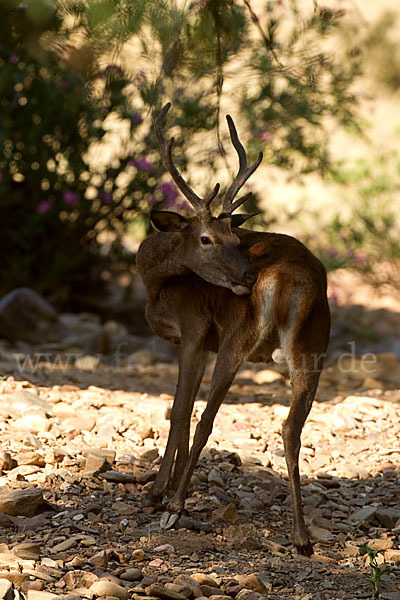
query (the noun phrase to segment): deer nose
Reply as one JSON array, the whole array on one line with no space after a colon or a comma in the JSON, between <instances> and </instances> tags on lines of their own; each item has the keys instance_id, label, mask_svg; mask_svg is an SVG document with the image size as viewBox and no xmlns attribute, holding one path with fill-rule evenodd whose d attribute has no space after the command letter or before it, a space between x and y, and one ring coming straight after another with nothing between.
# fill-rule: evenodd
<instances>
[{"instance_id":1,"label":"deer nose","mask_svg":"<svg viewBox=\"0 0 400 600\"><path fill-rule=\"evenodd\" d=\"M257 279L258 274L256 270L257 269L252 268L251 269L247 269L245 273L244 272L243 283L249 287L252 287L256 281Z\"/></svg>"}]
</instances>

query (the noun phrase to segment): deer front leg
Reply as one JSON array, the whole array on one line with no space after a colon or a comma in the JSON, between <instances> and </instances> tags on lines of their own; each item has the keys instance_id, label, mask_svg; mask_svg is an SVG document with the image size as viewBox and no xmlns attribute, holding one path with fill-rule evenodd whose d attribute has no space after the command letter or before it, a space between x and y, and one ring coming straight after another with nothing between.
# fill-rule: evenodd
<instances>
[{"instance_id":1,"label":"deer front leg","mask_svg":"<svg viewBox=\"0 0 400 600\"><path fill-rule=\"evenodd\" d=\"M185 495L202 450L207 442L208 438L212 431L214 420L219 408L225 397L231 385L241 361L232 356L233 352L231 348L225 352L221 350L218 356L214 370L206 408L203 413L201 419L196 428L192 446L187 464L179 483L176 493L168 505L170 512L180 513L184 506Z\"/></svg>"},{"instance_id":2,"label":"deer front leg","mask_svg":"<svg viewBox=\"0 0 400 600\"><path fill-rule=\"evenodd\" d=\"M313 553L313 548L310 542L304 520L300 484L299 461L299 455L301 444L301 433L303 426L311 408L315 395L318 383L319 373L304 372L300 371L292 375L292 399L289 413L286 421L284 424L282 432L292 500L294 525L293 541L299 553L304 555L309 556Z\"/></svg>"},{"instance_id":3,"label":"deer front leg","mask_svg":"<svg viewBox=\"0 0 400 600\"><path fill-rule=\"evenodd\" d=\"M160 467L159 471L152 487L146 498L146 504L153 504L161 500L167 491L169 487L172 468L178 447L184 443L179 440L181 440L182 431L185 432L188 417L190 427L190 412L192 399L196 394L201 381L200 373L203 374L204 369L202 360L199 361L199 356L203 358L203 340L180 343L179 366L179 375L176 393L170 417L170 429L166 449Z\"/></svg>"},{"instance_id":4,"label":"deer front leg","mask_svg":"<svg viewBox=\"0 0 400 600\"><path fill-rule=\"evenodd\" d=\"M178 488L180 480L188 461L189 455L190 425L191 417L195 400L203 377L206 364L207 352L203 352L203 354L198 357L197 370L191 397L186 410L185 419L184 423L181 429L180 435L174 467L174 471L171 483L171 489L175 491Z\"/></svg>"}]
</instances>

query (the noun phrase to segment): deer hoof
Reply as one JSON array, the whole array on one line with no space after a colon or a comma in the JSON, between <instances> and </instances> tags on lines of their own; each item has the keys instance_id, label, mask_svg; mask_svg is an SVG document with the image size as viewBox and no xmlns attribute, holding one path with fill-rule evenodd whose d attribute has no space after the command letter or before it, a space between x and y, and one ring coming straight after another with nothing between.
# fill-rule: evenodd
<instances>
[{"instance_id":1,"label":"deer hoof","mask_svg":"<svg viewBox=\"0 0 400 600\"><path fill-rule=\"evenodd\" d=\"M309 540L307 540L307 542L299 544L295 544L297 550L299 554L305 556L310 557L314 552L313 547Z\"/></svg>"},{"instance_id":2,"label":"deer hoof","mask_svg":"<svg viewBox=\"0 0 400 600\"><path fill-rule=\"evenodd\" d=\"M179 515L175 513L170 513L167 511L162 514L160 521L160 529L163 530L167 530L172 528L178 520L179 519Z\"/></svg>"}]
</instances>

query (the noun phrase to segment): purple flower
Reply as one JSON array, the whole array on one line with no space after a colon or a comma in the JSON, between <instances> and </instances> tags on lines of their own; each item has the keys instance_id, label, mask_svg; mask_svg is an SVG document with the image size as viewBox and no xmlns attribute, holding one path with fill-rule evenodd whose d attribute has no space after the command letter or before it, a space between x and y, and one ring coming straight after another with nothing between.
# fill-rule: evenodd
<instances>
[{"instance_id":1,"label":"purple flower","mask_svg":"<svg viewBox=\"0 0 400 600\"><path fill-rule=\"evenodd\" d=\"M361 265L365 265L364 266L368 264L367 258L363 255L361 253L355 252L354 255L354 260Z\"/></svg>"},{"instance_id":2,"label":"purple flower","mask_svg":"<svg viewBox=\"0 0 400 600\"><path fill-rule=\"evenodd\" d=\"M336 248L332 247L328 249L328 254L332 257L337 257L339 255L339 251Z\"/></svg>"},{"instance_id":3,"label":"purple flower","mask_svg":"<svg viewBox=\"0 0 400 600\"><path fill-rule=\"evenodd\" d=\"M272 135L269 131L266 131L261 134L260 135L261 140L266 143L270 141L271 140L273 136Z\"/></svg>"},{"instance_id":4,"label":"purple flower","mask_svg":"<svg viewBox=\"0 0 400 600\"><path fill-rule=\"evenodd\" d=\"M46 201L42 200L44 201L40 201L36 208L36 212L41 215L43 215L47 213L51 208L52 206L50 202Z\"/></svg>"},{"instance_id":5,"label":"purple flower","mask_svg":"<svg viewBox=\"0 0 400 600\"><path fill-rule=\"evenodd\" d=\"M131 116L132 122L136 124L137 125L141 124L143 122L143 118L139 111L134 110L133 112L132 110Z\"/></svg>"},{"instance_id":6,"label":"purple flower","mask_svg":"<svg viewBox=\"0 0 400 600\"><path fill-rule=\"evenodd\" d=\"M11 54L9 58L9 61L10 63L15 65L19 63L20 59L20 57L16 54Z\"/></svg>"},{"instance_id":7,"label":"purple flower","mask_svg":"<svg viewBox=\"0 0 400 600\"><path fill-rule=\"evenodd\" d=\"M66 205L70 207L76 206L78 204L80 200L80 196L74 192L73 192L69 190L65 190L63 193L63 198Z\"/></svg>"},{"instance_id":8,"label":"purple flower","mask_svg":"<svg viewBox=\"0 0 400 600\"><path fill-rule=\"evenodd\" d=\"M156 206L155 205L158 203L158 199L153 195L149 198L148 203L150 207Z\"/></svg>"},{"instance_id":9,"label":"purple flower","mask_svg":"<svg viewBox=\"0 0 400 600\"><path fill-rule=\"evenodd\" d=\"M154 163L150 161L143 157L144 158L134 159L130 159L127 164L133 166L135 166L138 170L142 171L146 171L150 173L154 172L155 168Z\"/></svg>"},{"instance_id":10,"label":"purple flower","mask_svg":"<svg viewBox=\"0 0 400 600\"><path fill-rule=\"evenodd\" d=\"M111 192L107 192L102 188L101 187L98 191L98 196L101 200L102 199L105 204L111 204L113 200L113 193Z\"/></svg>"},{"instance_id":11,"label":"purple flower","mask_svg":"<svg viewBox=\"0 0 400 600\"><path fill-rule=\"evenodd\" d=\"M179 192L176 186L173 182L164 182L161 186L161 190L166 200L172 202L178 198L179 194Z\"/></svg>"}]
</instances>

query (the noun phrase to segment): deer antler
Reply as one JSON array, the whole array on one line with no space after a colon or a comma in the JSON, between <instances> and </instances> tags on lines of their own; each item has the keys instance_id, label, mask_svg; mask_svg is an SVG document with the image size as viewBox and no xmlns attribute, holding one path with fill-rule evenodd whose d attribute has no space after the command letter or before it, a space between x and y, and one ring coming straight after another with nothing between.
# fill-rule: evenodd
<instances>
[{"instance_id":1,"label":"deer antler","mask_svg":"<svg viewBox=\"0 0 400 600\"><path fill-rule=\"evenodd\" d=\"M258 167L263 157L262 151L260 152L256 160L252 165L248 166L246 152L239 139L235 125L230 115L226 115L232 143L238 154L239 158L239 169L235 179L228 189L225 195L222 209L224 213L230 214L250 197L252 193L249 193L234 202L233 201L238 192L247 180Z\"/></svg>"},{"instance_id":2,"label":"deer antler","mask_svg":"<svg viewBox=\"0 0 400 600\"><path fill-rule=\"evenodd\" d=\"M172 154L172 146L174 142L173 136L167 144L162 129L166 116L171 106L169 101L161 111L155 122L155 132L163 158L164 164L171 175L178 188L191 204L198 214L204 213L209 214L210 212L209 206L218 193L220 185L217 183L211 192L204 198L199 197L190 187L180 174L173 161Z\"/></svg>"}]
</instances>

